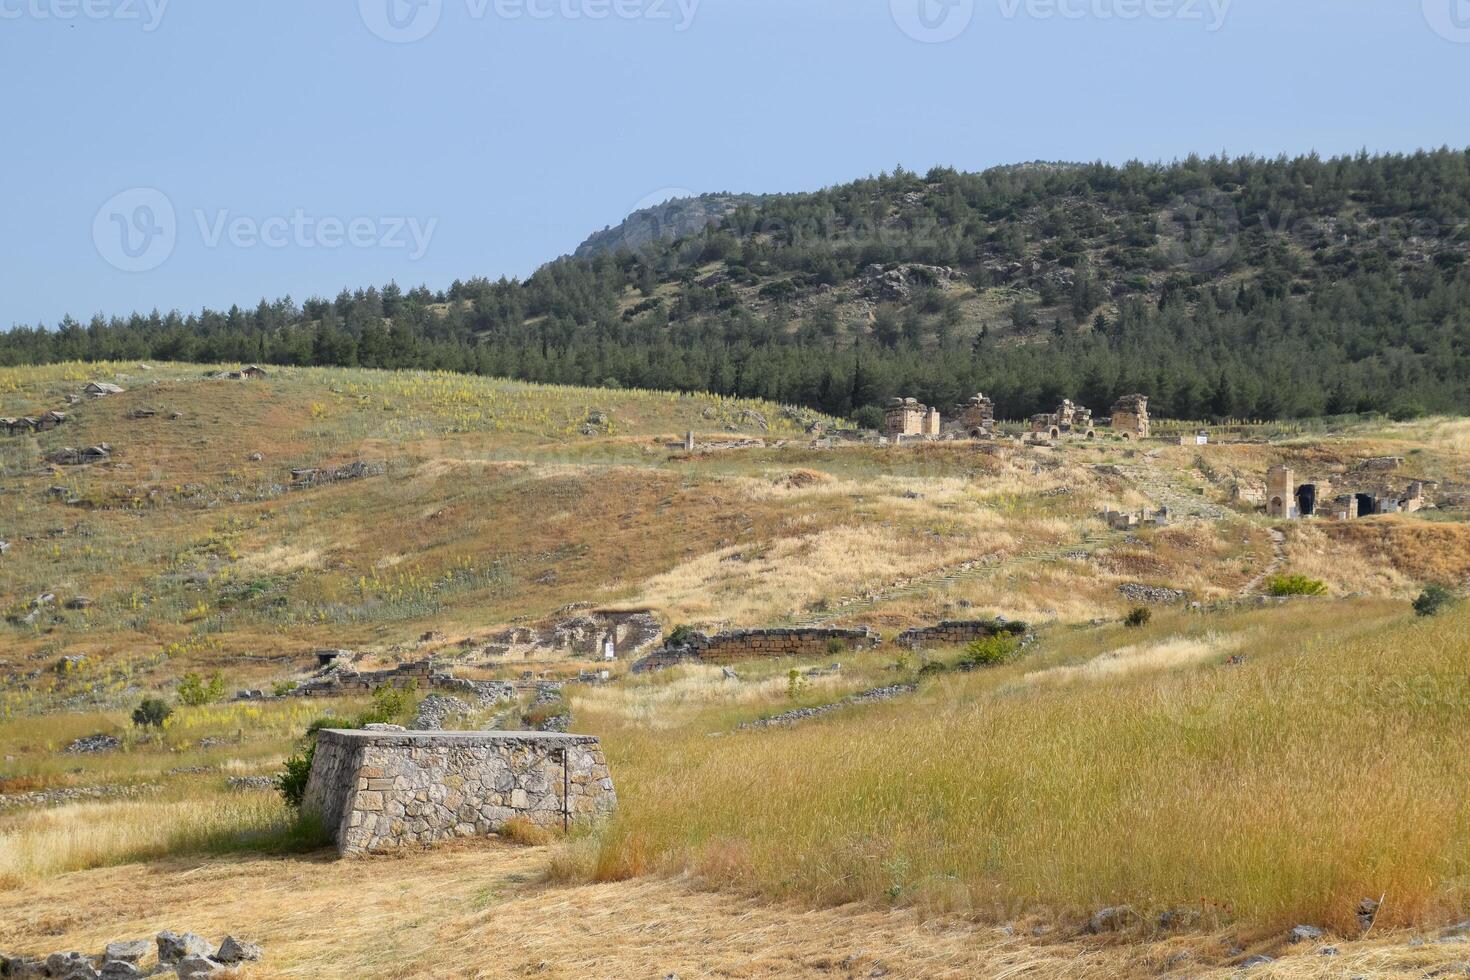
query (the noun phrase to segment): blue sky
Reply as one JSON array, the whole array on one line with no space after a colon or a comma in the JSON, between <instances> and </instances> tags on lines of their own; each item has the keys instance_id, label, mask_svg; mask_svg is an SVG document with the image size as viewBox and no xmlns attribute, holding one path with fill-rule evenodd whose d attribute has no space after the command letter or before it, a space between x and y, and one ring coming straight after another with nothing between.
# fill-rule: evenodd
<instances>
[{"instance_id":1,"label":"blue sky","mask_svg":"<svg viewBox=\"0 0 1470 980\"><path fill-rule=\"evenodd\" d=\"M525 275L643 202L672 190L782 191L812 189L902 165L921 171L937 163L968 169L1035 159L1168 159L1194 152L1331 153L1469 144L1464 88L1470 77L1470 0L682 0L0 0L4 214L0 224L0 327L148 308L222 308L286 294L300 299L390 280L439 288L471 275Z\"/></svg>"}]
</instances>

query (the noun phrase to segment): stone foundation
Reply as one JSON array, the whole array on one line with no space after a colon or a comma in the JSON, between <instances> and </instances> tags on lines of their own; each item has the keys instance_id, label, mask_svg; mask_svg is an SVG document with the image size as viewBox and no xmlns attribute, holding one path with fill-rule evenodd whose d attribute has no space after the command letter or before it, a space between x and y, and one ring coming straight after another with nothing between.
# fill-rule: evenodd
<instances>
[{"instance_id":1,"label":"stone foundation","mask_svg":"<svg viewBox=\"0 0 1470 980\"><path fill-rule=\"evenodd\" d=\"M776 658L824 658L842 652L870 649L879 645L882 637L868 629L808 628L786 629L744 630L722 633L712 637L702 633L694 633L686 645L660 649L634 666L634 671L639 673L691 662L723 665L751 659Z\"/></svg>"},{"instance_id":2,"label":"stone foundation","mask_svg":"<svg viewBox=\"0 0 1470 980\"><path fill-rule=\"evenodd\" d=\"M496 834L517 817L552 830L608 815L616 808L616 793L597 737L542 733L357 731L327 730L321 732L302 809L319 814L344 856L389 850L454 838Z\"/></svg>"},{"instance_id":3,"label":"stone foundation","mask_svg":"<svg viewBox=\"0 0 1470 980\"><path fill-rule=\"evenodd\" d=\"M946 621L935 626L909 629L894 639L896 645L915 650L964 646L974 641L1004 635L1020 637L1029 631L1027 624L1020 622L1002 622L991 620L972 621Z\"/></svg>"}]
</instances>

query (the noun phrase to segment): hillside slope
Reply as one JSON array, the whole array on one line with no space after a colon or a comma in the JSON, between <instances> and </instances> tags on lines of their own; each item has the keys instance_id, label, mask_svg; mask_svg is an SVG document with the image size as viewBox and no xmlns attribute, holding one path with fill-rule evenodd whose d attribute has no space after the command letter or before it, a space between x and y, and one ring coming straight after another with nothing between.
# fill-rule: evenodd
<instances>
[{"instance_id":1,"label":"hillside slope","mask_svg":"<svg viewBox=\"0 0 1470 980\"><path fill-rule=\"evenodd\" d=\"M1161 413L1181 418L1288 418L1375 411L1401 416L1470 411L1470 152L1448 149L1413 154L1319 159L1192 158L1167 165L1035 165L968 174L938 167L924 175L901 170L813 193L760 197L717 195L660 205L589 241L580 256L556 260L524 282L475 278L441 291L388 287L341 293L335 300L261 302L257 308L63 322L56 331L17 329L0 338L0 364L111 357L433 368L565 383L711 391L805 405L844 417L904 394L946 407L980 389L993 396L1005 418L1049 410L1066 395L1103 412L1121 393L1148 391Z\"/></svg>"}]
</instances>

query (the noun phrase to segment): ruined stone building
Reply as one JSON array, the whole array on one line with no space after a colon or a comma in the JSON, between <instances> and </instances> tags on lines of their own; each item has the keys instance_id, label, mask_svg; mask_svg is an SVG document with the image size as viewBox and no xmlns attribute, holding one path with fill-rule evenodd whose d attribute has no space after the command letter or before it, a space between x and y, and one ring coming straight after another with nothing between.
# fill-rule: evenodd
<instances>
[{"instance_id":1,"label":"ruined stone building","mask_svg":"<svg viewBox=\"0 0 1470 980\"><path fill-rule=\"evenodd\" d=\"M1112 409L1111 430L1124 438L1132 440L1149 438L1151 434L1151 424L1148 408L1148 397L1141 394L1132 394L1120 398Z\"/></svg>"},{"instance_id":2,"label":"ruined stone building","mask_svg":"<svg viewBox=\"0 0 1470 980\"><path fill-rule=\"evenodd\" d=\"M1052 439L1058 439L1064 436L1073 436L1090 439L1096 437L1091 410L1077 405L1068 399L1063 401L1055 413L1044 413L1031 417L1031 428L1033 433Z\"/></svg>"},{"instance_id":3,"label":"ruined stone building","mask_svg":"<svg viewBox=\"0 0 1470 980\"><path fill-rule=\"evenodd\" d=\"M1300 515L1296 498L1295 476L1292 469L1284 465L1278 465L1270 468L1267 475L1266 503L1268 516L1273 518L1294 519Z\"/></svg>"},{"instance_id":4,"label":"ruined stone building","mask_svg":"<svg viewBox=\"0 0 1470 980\"><path fill-rule=\"evenodd\" d=\"M964 408L961 418L962 425L967 435L973 439L993 438L995 425L994 402L982 393L978 393L969 399Z\"/></svg>"},{"instance_id":5,"label":"ruined stone building","mask_svg":"<svg viewBox=\"0 0 1470 980\"><path fill-rule=\"evenodd\" d=\"M1336 520L1353 520L1365 517L1401 513L1414 513L1429 506L1425 483L1418 481L1409 483L1406 490L1399 491L1381 483L1352 485L1353 477L1344 478L1350 487L1335 486L1323 477L1298 485L1293 469L1284 465L1277 465L1268 470L1265 503L1268 516L1286 520L1320 517Z\"/></svg>"},{"instance_id":6,"label":"ruined stone building","mask_svg":"<svg viewBox=\"0 0 1470 980\"><path fill-rule=\"evenodd\" d=\"M941 414L937 408L928 408L914 398L895 398L889 404L885 412L885 434L891 438L914 437L936 437L940 435L941 425Z\"/></svg>"}]
</instances>

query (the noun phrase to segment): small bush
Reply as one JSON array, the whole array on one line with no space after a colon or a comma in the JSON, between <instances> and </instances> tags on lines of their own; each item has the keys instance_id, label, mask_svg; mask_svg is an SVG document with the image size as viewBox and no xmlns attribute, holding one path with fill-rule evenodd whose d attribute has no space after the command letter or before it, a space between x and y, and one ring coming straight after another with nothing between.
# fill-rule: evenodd
<instances>
[{"instance_id":1,"label":"small bush","mask_svg":"<svg viewBox=\"0 0 1470 980\"><path fill-rule=\"evenodd\" d=\"M794 701L799 700L806 691L808 686L800 671L793 667L789 672L787 694L788 700Z\"/></svg>"},{"instance_id":2,"label":"small bush","mask_svg":"<svg viewBox=\"0 0 1470 980\"><path fill-rule=\"evenodd\" d=\"M359 718L356 727L360 728L372 724L390 724L401 723L407 720L413 711L416 700L415 695L417 688L415 683L402 688L386 685L373 691L371 707Z\"/></svg>"},{"instance_id":3,"label":"small bush","mask_svg":"<svg viewBox=\"0 0 1470 980\"><path fill-rule=\"evenodd\" d=\"M1151 622L1152 616L1152 611L1145 607L1136 607L1128 613L1123 622L1126 627L1132 629L1142 628L1146 626Z\"/></svg>"},{"instance_id":4,"label":"small bush","mask_svg":"<svg viewBox=\"0 0 1470 980\"><path fill-rule=\"evenodd\" d=\"M1001 665L1011 660L1014 656L1016 648L1015 640L1009 636L994 636L974 641L967 645L961 664L978 667L989 667Z\"/></svg>"},{"instance_id":5,"label":"small bush","mask_svg":"<svg viewBox=\"0 0 1470 980\"><path fill-rule=\"evenodd\" d=\"M167 720L172 714L173 709L164 700L157 698L145 698L133 712L132 719L134 725L143 728L163 728Z\"/></svg>"},{"instance_id":6,"label":"small bush","mask_svg":"<svg viewBox=\"0 0 1470 980\"><path fill-rule=\"evenodd\" d=\"M299 810L303 801L313 762L316 745L314 740L299 753L291 756L285 763L283 773L277 777L277 786L288 806Z\"/></svg>"},{"instance_id":7,"label":"small bush","mask_svg":"<svg viewBox=\"0 0 1470 980\"><path fill-rule=\"evenodd\" d=\"M293 681L280 682L274 685L273 692L276 697L284 697L288 695L299 687L299 682Z\"/></svg>"},{"instance_id":8,"label":"small bush","mask_svg":"<svg viewBox=\"0 0 1470 980\"><path fill-rule=\"evenodd\" d=\"M1312 579L1299 574L1277 576L1270 581L1269 591L1272 596L1280 597L1297 596L1322 596L1327 594L1328 590L1324 582Z\"/></svg>"},{"instance_id":9,"label":"small bush","mask_svg":"<svg viewBox=\"0 0 1470 980\"><path fill-rule=\"evenodd\" d=\"M682 624L675 627L669 635L668 640L668 645L674 647L687 645L692 638L695 631L692 627Z\"/></svg>"},{"instance_id":10,"label":"small bush","mask_svg":"<svg viewBox=\"0 0 1470 980\"><path fill-rule=\"evenodd\" d=\"M848 647L841 639L833 638L828 641L826 649L829 656L837 656L846 652Z\"/></svg>"},{"instance_id":11,"label":"small bush","mask_svg":"<svg viewBox=\"0 0 1470 980\"><path fill-rule=\"evenodd\" d=\"M186 673L181 679L178 688L179 701L186 706L197 707L219 702L223 699L225 692L225 683L222 675L216 672L207 681L197 673Z\"/></svg>"},{"instance_id":12,"label":"small bush","mask_svg":"<svg viewBox=\"0 0 1470 980\"><path fill-rule=\"evenodd\" d=\"M1413 602L1413 609L1419 617L1431 617L1436 615L1458 602L1456 595L1448 589L1440 585L1429 585Z\"/></svg>"}]
</instances>

